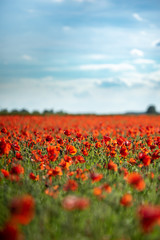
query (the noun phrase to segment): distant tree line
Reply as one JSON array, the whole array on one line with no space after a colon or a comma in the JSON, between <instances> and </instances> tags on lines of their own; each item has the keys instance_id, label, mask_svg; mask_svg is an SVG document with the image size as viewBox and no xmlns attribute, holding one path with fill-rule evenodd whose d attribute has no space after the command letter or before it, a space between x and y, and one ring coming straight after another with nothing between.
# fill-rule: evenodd
<instances>
[{"instance_id":1,"label":"distant tree line","mask_svg":"<svg viewBox=\"0 0 160 240\"><path fill-rule=\"evenodd\" d=\"M139 115L143 114L152 115L159 115L160 113L158 112L157 111L155 106L153 105L149 105L151 106L148 106L147 110L144 112L127 112L126 115Z\"/></svg>"},{"instance_id":2,"label":"distant tree line","mask_svg":"<svg viewBox=\"0 0 160 240\"><path fill-rule=\"evenodd\" d=\"M54 112L51 108L51 110L46 110L46 109L42 112L41 112L37 110L35 110L31 112L25 109L21 109L21 110L14 109L10 111L9 111L6 109L1 109L0 111L0 115L51 115L55 114L62 115L66 115L67 113L61 110L61 111Z\"/></svg>"},{"instance_id":3,"label":"distant tree line","mask_svg":"<svg viewBox=\"0 0 160 240\"><path fill-rule=\"evenodd\" d=\"M9 111L6 109L1 109L0 111L0 115L56 115L54 114L61 115L65 115L69 114L67 113L62 110L55 112L55 111L51 109L52 110L46 110L46 109L42 112L37 111L39 110L35 110L31 112L25 109L21 109L21 110L14 109L10 111ZM154 105L150 105L147 109L146 112L128 112L124 114L131 115L129 114L138 115L143 114L156 115L160 114L160 113L158 113L155 106ZM87 113L89 114L84 114L87 115L97 115L93 113L91 114ZM75 114L78 115L83 115L81 114ZM114 114L113 114L111 115L116 115Z\"/></svg>"}]
</instances>

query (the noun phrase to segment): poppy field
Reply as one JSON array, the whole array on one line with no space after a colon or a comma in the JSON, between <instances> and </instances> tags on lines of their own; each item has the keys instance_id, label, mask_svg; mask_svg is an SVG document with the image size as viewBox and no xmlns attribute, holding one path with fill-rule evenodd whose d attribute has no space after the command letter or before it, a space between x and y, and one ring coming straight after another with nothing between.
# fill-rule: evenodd
<instances>
[{"instance_id":1,"label":"poppy field","mask_svg":"<svg viewBox=\"0 0 160 240\"><path fill-rule=\"evenodd\" d=\"M70 116L52 115L48 116L0 116L0 239L5 240L97 240L160 240L160 116L147 115L129 116L118 115L112 116L98 116L90 115Z\"/></svg>"}]
</instances>

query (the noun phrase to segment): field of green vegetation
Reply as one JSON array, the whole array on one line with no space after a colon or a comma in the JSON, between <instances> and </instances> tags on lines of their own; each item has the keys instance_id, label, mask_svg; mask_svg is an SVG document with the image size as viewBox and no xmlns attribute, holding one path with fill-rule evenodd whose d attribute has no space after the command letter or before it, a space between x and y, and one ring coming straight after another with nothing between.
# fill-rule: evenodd
<instances>
[{"instance_id":1,"label":"field of green vegetation","mask_svg":"<svg viewBox=\"0 0 160 240\"><path fill-rule=\"evenodd\" d=\"M0 235L0 239L5 240L103 240L160 240L160 116L149 116L145 115L135 116L61 116L55 115L53 116L0 116Z\"/></svg>"}]
</instances>

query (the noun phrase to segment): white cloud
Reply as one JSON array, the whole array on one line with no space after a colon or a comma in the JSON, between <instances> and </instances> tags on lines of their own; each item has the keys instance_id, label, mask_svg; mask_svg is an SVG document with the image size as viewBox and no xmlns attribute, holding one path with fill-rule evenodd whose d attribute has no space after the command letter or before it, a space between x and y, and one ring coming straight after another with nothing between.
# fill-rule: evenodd
<instances>
[{"instance_id":1,"label":"white cloud","mask_svg":"<svg viewBox=\"0 0 160 240\"><path fill-rule=\"evenodd\" d=\"M63 67L64 68L56 67L50 67L43 69L46 71L52 72L57 71L78 71L76 70L84 71L88 71L93 70L91 71L96 70L94 71L101 70L110 70L115 72L122 71L130 71L135 69L136 68L132 65L128 63L122 63L118 64L86 64L77 66Z\"/></svg>"},{"instance_id":2,"label":"white cloud","mask_svg":"<svg viewBox=\"0 0 160 240\"><path fill-rule=\"evenodd\" d=\"M7 107L9 110L15 108L20 109L25 108L31 111L36 109L41 111L45 109L52 109L56 111L61 110L74 113L94 112L99 113L120 113L133 110L138 111L145 111L147 105L154 104L156 105L160 100L159 89L148 87L145 81L146 77L148 76L147 81L159 81L160 77L160 70L149 75L144 75L135 72L133 73L123 74L123 79L121 76L120 80L124 82L128 86L135 85L135 87L127 87L116 88L111 86L109 87L99 87L97 86L104 82L114 82L116 79L90 79L88 78L67 80L63 81L55 78L51 76L47 76L43 78L32 78L16 79L11 82L5 82L1 84L0 93L1 108ZM136 87L136 84L140 84L144 84L140 87ZM128 84L130 80L132 84ZM109 101L110 98L113 101Z\"/></svg>"},{"instance_id":3,"label":"white cloud","mask_svg":"<svg viewBox=\"0 0 160 240\"><path fill-rule=\"evenodd\" d=\"M137 59L133 61L135 62L133 63L138 64L155 64L155 61L151 59Z\"/></svg>"},{"instance_id":4,"label":"white cloud","mask_svg":"<svg viewBox=\"0 0 160 240\"><path fill-rule=\"evenodd\" d=\"M131 55L136 56L143 57L144 56L144 52L138 49L132 49L130 52Z\"/></svg>"},{"instance_id":5,"label":"white cloud","mask_svg":"<svg viewBox=\"0 0 160 240\"><path fill-rule=\"evenodd\" d=\"M107 69L113 71L118 71L133 70L135 69L133 65L126 63L121 63L119 64L94 64L86 65L82 65L78 67L80 71L81 70L87 71L90 70L102 70Z\"/></svg>"},{"instance_id":6,"label":"white cloud","mask_svg":"<svg viewBox=\"0 0 160 240\"><path fill-rule=\"evenodd\" d=\"M32 57L28 55L24 54L21 58L24 60L28 61L32 61Z\"/></svg>"},{"instance_id":7,"label":"white cloud","mask_svg":"<svg viewBox=\"0 0 160 240\"><path fill-rule=\"evenodd\" d=\"M160 70L157 71L149 73L151 74L146 74L146 77L149 81L156 82L154 83L159 82L160 84Z\"/></svg>"},{"instance_id":8,"label":"white cloud","mask_svg":"<svg viewBox=\"0 0 160 240\"><path fill-rule=\"evenodd\" d=\"M150 88L151 87L157 86L155 85L158 83L160 83L160 71L156 71L148 73L141 73L134 71L135 72L127 73L129 72L121 73L123 74L119 77L120 81L124 82L127 86L131 87L138 84L139 85L145 86Z\"/></svg>"},{"instance_id":9,"label":"white cloud","mask_svg":"<svg viewBox=\"0 0 160 240\"><path fill-rule=\"evenodd\" d=\"M135 13L134 12L133 17L138 21L142 21L145 20L138 15L140 14Z\"/></svg>"}]
</instances>

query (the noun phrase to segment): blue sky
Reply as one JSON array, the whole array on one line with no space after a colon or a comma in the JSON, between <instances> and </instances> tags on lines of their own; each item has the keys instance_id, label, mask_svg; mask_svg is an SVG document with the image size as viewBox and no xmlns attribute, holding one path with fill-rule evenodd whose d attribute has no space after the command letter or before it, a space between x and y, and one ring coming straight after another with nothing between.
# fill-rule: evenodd
<instances>
[{"instance_id":1,"label":"blue sky","mask_svg":"<svg viewBox=\"0 0 160 240\"><path fill-rule=\"evenodd\" d=\"M0 108L7 108L8 110L25 108L31 111L36 110L52 109L55 111L63 110L72 113L123 113L127 111L145 111L149 105L154 104L159 112L160 110L160 0L135 0L133 1L123 0L15 0L0 0Z\"/></svg>"}]
</instances>

